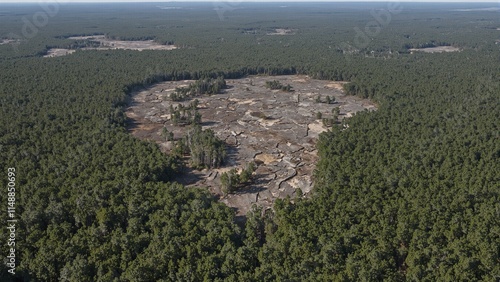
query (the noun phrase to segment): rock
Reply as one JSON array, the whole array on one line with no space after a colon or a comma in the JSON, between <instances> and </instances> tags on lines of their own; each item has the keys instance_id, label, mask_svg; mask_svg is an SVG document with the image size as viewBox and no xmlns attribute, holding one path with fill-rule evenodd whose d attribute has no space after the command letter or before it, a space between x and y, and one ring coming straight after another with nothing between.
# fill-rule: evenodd
<instances>
[{"instance_id":1,"label":"rock","mask_svg":"<svg viewBox=\"0 0 500 282\"><path fill-rule=\"evenodd\" d=\"M278 148L284 152L289 154L297 152L304 149L304 147L299 145L289 143L285 144L284 143L280 143L278 147Z\"/></svg>"},{"instance_id":2,"label":"rock","mask_svg":"<svg viewBox=\"0 0 500 282\"><path fill-rule=\"evenodd\" d=\"M276 162L280 161L279 160L274 154L257 154L254 159L259 162L267 165Z\"/></svg>"},{"instance_id":3,"label":"rock","mask_svg":"<svg viewBox=\"0 0 500 282\"><path fill-rule=\"evenodd\" d=\"M286 156L282 158L283 162L292 167L292 168L296 168L300 162L301 161L296 159L296 158L290 156Z\"/></svg>"},{"instance_id":4,"label":"rock","mask_svg":"<svg viewBox=\"0 0 500 282\"><path fill-rule=\"evenodd\" d=\"M231 135L232 136L230 136L225 140L228 145L232 146L236 146L238 145L238 141L236 137Z\"/></svg>"},{"instance_id":5,"label":"rock","mask_svg":"<svg viewBox=\"0 0 500 282\"><path fill-rule=\"evenodd\" d=\"M313 184L309 175L301 175L303 176L298 176L292 179L287 182L295 191L296 188L300 188L304 194L308 193L311 191Z\"/></svg>"},{"instance_id":6,"label":"rock","mask_svg":"<svg viewBox=\"0 0 500 282\"><path fill-rule=\"evenodd\" d=\"M277 175L278 178L276 186L278 190L279 188L280 190L282 183L283 183L297 175L297 171L294 169L288 169L285 171L283 170L278 172Z\"/></svg>"},{"instance_id":7,"label":"rock","mask_svg":"<svg viewBox=\"0 0 500 282\"><path fill-rule=\"evenodd\" d=\"M285 182L283 183L282 184L280 190L279 188L280 194L279 192L280 198L285 198L287 196L293 197L293 195L295 191L295 189L287 183Z\"/></svg>"},{"instance_id":8,"label":"rock","mask_svg":"<svg viewBox=\"0 0 500 282\"><path fill-rule=\"evenodd\" d=\"M255 158L257 155L262 154L262 151L256 151L252 158Z\"/></svg>"}]
</instances>

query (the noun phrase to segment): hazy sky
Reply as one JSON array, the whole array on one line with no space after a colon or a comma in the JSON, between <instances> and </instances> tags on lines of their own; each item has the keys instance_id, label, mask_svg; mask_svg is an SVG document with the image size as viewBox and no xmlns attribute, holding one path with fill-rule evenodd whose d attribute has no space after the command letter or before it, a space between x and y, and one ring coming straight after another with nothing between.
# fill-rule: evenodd
<instances>
[{"instance_id":1,"label":"hazy sky","mask_svg":"<svg viewBox=\"0 0 500 282\"><path fill-rule=\"evenodd\" d=\"M171 2L226 2L230 3L249 2L387 2L389 1L371 0L316 0L312 1L302 0L245 0L180 0L173 1L157 0L89 0L33 0L0 0L0 3L44 3L53 2L66 3L89 2L164 2L162 3ZM484 3L486 2L498 5L500 5L500 0L482 0L478 1L462 0L400 0L399 2L459 2L463 3L467 2L472 3ZM389 2L397 2L393 0Z\"/></svg>"}]
</instances>

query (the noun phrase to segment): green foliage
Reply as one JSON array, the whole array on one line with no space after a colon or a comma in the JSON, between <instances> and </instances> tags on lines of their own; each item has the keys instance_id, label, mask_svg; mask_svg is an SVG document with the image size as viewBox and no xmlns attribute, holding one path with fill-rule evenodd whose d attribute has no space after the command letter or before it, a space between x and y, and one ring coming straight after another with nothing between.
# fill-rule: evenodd
<instances>
[{"instance_id":1,"label":"green foliage","mask_svg":"<svg viewBox=\"0 0 500 282\"><path fill-rule=\"evenodd\" d=\"M325 103L330 104L336 103L334 102L336 101L334 96L327 96L326 99Z\"/></svg>"},{"instance_id":2,"label":"green foliage","mask_svg":"<svg viewBox=\"0 0 500 282\"><path fill-rule=\"evenodd\" d=\"M173 125L178 126L193 125L197 125L201 124L202 120L202 116L197 110L198 100L194 100L196 101L191 102L187 108L182 104L178 104L178 106L174 107L170 104L170 119Z\"/></svg>"},{"instance_id":3,"label":"green foliage","mask_svg":"<svg viewBox=\"0 0 500 282\"><path fill-rule=\"evenodd\" d=\"M283 86L280 81L276 80L272 80L274 81L266 81L265 83L265 87L270 88L268 89L274 90L281 89Z\"/></svg>"},{"instance_id":4,"label":"green foliage","mask_svg":"<svg viewBox=\"0 0 500 282\"><path fill-rule=\"evenodd\" d=\"M239 4L246 8L225 13L230 20L224 21L206 11L212 4L175 3L180 9L165 10L144 3L121 6L106 4L84 6L60 5L60 16L54 17L30 39L0 45L0 168L17 167L18 262L15 279L28 281L343 281L495 281L500 274L499 160L500 156L498 121L500 88L497 38L498 16L488 11L438 12L471 6L467 4L407 4L382 31L362 46L355 46L353 28L368 21L372 7L375 11L387 8L376 3L362 3L366 9L352 9L351 4L324 4L306 8L301 3L291 4L284 14L266 5ZM379 106L377 112L362 112L348 120L349 128L333 127L319 138L315 186L310 199L276 201L273 212L253 209L243 231L234 222L234 212L199 189L169 183L177 172L176 156L162 154L156 145L134 139L125 129L127 122L124 112L130 91L160 81L225 77L231 79L254 75L306 74L313 78L349 81L345 86L346 93L376 100ZM65 39L69 36L97 34L124 39L154 38L157 42L174 42L180 49L169 51L79 51L61 58L41 58L49 46L78 48L90 43ZM212 134L192 131L191 138L178 143L181 152L190 152L189 144L196 146L195 162L210 165L221 162L222 146ZM1 4L0 39L21 34L22 17L41 11L38 6ZM444 43L463 48L462 52L437 54L409 53L408 48L434 46ZM298 29L295 35L266 36L267 31L280 26ZM10 280L3 263L0 280ZM195 89L213 91L202 82ZM6 203L6 193L0 193L0 202ZM7 229L1 229L0 237L7 238ZM0 177L1 187L6 187L6 177ZM7 254L7 244L2 244L2 254Z\"/></svg>"},{"instance_id":5,"label":"green foliage","mask_svg":"<svg viewBox=\"0 0 500 282\"><path fill-rule=\"evenodd\" d=\"M255 162L250 162L245 169L244 169L238 174L237 170L234 168L227 172L221 173L221 188L224 195L230 194L239 190L243 185L247 184L253 180L253 174L257 168Z\"/></svg>"},{"instance_id":6,"label":"green foliage","mask_svg":"<svg viewBox=\"0 0 500 282\"><path fill-rule=\"evenodd\" d=\"M315 101L317 103L321 103L322 102L320 93L319 95L316 96Z\"/></svg>"},{"instance_id":7,"label":"green foliage","mask_svg":"<svg viewBox=\"0 0 500 282\"><path fill-rule=\"evenodd\" d=\"M183 101L189 98L195 97L203 94L207 94L211 95L220 93L222 89L226 89L226 82L223 77L217 77L216 79L208 78L199 79L194 82L189 84L189 86L185 87L177 87L174 92L169 96L172 101Z\"/></svg>"},{"instance_id":8,"label":"green foliage","mask_svg":"<svg viewBox=\"0 0 500 282\"><path fill-rule=\"evenodd\" d=\"M224 195L230 194L235 192L240 182L240 177L235 168L234 168L229 171L221 174L221 188Z\"/></svg>"},{"instance_id":9,"label":"green foliage","mask_svg":"<svg viewBox=\"0 0 500 282\"><path fill-rule=\"evenodd\" d=\"M257 168L255 163L254 162L250 162L245 169L243 169L240 175L240 184L244 184L252 180L253 174Z\"/></svg>"},{"instance_id":10,"label":"green foliage","mask_svg":"<svg viewBox=\"0 0 500 282\"><path fill-rule=\"evenodd\" d=\"M265 87L270 89L273 90L280 90L286 92L291 92L293 87L290 84L284 85L279 81L278 80L275 80L271 81L266 81L265 83Z\"/></svg>"},{"instance_id":11,"label":"green foliage","mask_svg":"<svg viewBox=\"0 0 500 282\"><path fill-rule=\"evenodd\" d=\"M320 93L317 97L316 95L315 102L318 103L323 103L330 104L334 104L336 100L334 96L326 96L325 101L323 101L321 96Z\"/></svg>"},{"instance_id":12,"label":"green foliage","mask_svg":"<svg viewBox=\"0 0 500 282\"><path fill-rule=\"evenodd\" d=\"M174 134L173 132L169 132L167 128L163 127L165 128L162 128L162 130L161 135L166 138L164 139L167 141L174 141Z\"/></svg>"},{"instance_id":13,"label":"green foliage","mask_svg":"<svg viewBox=\"0 0 500 282\"><path fill-rule=\"evenodd\" d=\"M193 167L198 168L209 167L207 168L219 167L223 162L226 155L225 144L215 136L214 132L211 129L203 130L200 125L196 125L187 130L186 135L176 143L177 147L177 152L190 155L190 163Z\"/></svg>"}]
</instances>

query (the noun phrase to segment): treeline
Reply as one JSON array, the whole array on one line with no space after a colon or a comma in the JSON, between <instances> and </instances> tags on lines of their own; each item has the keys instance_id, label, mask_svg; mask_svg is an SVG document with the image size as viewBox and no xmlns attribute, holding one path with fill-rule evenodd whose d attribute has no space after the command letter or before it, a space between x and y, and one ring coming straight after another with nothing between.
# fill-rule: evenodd
<instances>
[{"instance_id":1,"label":"treeline","mask_svg":"<svg viewBox=\"0 0 500 282\"><path fill-rule=\"evenodd\" d=\"M201 78L195 81L190 83L187 87L176 87L175 91L169 95L172 101L181 101L201 95L206 94L211 95L215 94L219 94L222 90L226 88L226 82L223 77L218 77L215 79L209 77L207 78Z\"/></svg>"}]
</instances>

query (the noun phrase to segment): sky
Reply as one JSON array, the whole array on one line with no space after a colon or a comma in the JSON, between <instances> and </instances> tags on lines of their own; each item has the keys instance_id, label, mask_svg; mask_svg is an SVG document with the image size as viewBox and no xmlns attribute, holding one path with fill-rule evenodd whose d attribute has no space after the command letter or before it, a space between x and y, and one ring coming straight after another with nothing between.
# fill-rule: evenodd
<instances>
[{"instance_id":1,"label":"sky","mask_svg":"<svg viewBox=\"0 0 500 282\"><path fill-rule=\"evenodd\" d=\"M87 2L91 3L108 2L164 2L162 3L171 2L226 2L230 3L249 2L426 2L430 3L435 2L440 2L475 3L489 3L496 4L496 6L500 6L500 0L481 0L477 1L465 0L398 0L400 1L393 0L389 1L373 0L315 0L311 1L303 0L238 0L177 0L173 1L157 0L0 0L0 3L48 3L52 2L67 3L76 3Z\"/></svg>"}]
</instances>

